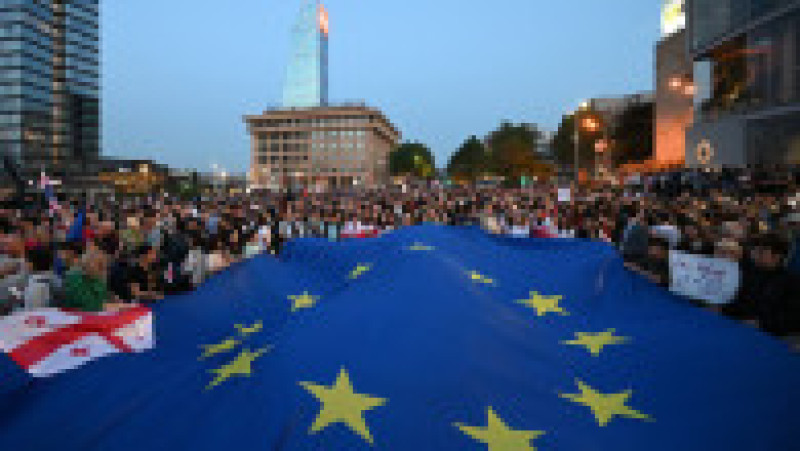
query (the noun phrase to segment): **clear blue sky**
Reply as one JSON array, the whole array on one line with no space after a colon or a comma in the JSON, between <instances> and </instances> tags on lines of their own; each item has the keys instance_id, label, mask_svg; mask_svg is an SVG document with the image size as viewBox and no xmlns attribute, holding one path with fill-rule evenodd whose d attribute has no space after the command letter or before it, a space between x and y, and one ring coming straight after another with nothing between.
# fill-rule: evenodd
<instances>
[{"instance_id":1,"label":"clear blue sky","mask_svg":"<svg viewBox=\"0 0 800 451\"><path fill-rule=\"evenodd\" d=\"M330 88L332 100L361 99L384 110L408 140L420 140L433 148L439 167L469 134L484 135L504 119L538 123L546 129L555 129L562 114L585 98L652 89L654 45L659 36L659 0L394 0L326 0L331 22L330 49ZM206 171L213 162L232 170L246 171L249 160L249 142L241 117L280 102L291 27L301 0L108 0L103 2L103 138L105 155L151 158L179 167L197 167Z\"/></svg>"}]
</instances>

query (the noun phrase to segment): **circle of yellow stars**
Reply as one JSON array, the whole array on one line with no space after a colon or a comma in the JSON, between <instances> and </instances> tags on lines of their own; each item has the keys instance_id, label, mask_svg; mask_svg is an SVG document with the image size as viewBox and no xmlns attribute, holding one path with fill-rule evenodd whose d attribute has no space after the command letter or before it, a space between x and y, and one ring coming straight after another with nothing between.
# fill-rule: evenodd
<instances>
[{"instance_id":1,"label":"circle of yellow stars","mask_svg":"<svg viewBox=\"0 0 800 451\"><path fill-rule=\"evenodd\" d=\"M320 402L320 409L309 429L309 434L315 434L334 424L343 424L372 446L375 442L366 421L365 413L386 404L388 399L356 392L346 368L342 367L333 384L328 386L313 382L299 382L301 386ZM489 451L512 450L535 450L532 442L543 435L546 431L515 429L509 426L490 405L486 412L487 418L485 426L473 426L454 422L454 427L470 438L487 446ZM633 392L629 389L618 393L603 393L581 380L575 379L579 393L559 393L559 397L589 408L599 426L604 427L617 417L654 421L652 417L628 405ZM208 372L216 376L206 387L207 391L235 376L250 376L252 372L252 363L272 348L266 347L255 351L245 348L230 362ZM630 337L616 336L616 329L608 329L602 332L575 332L575 339L560 341L564 345L584 347L593 357L598 357L606 346L624 344L630 341ZM515 301L521 305L533 309L538 317L554 314L567 317L570 313L561 305L562 295L549 296L541 294L537 291L530 291L529 298ZM201 345L203 352L198 360L204 360L214 356L232 351L244 342L240 339L231 337L217 344ZM314 307L320 298L305 291L300 295L287 296L292 302L292 312ZM259 321L251 326L237 324L233 325L243 338L263 330L263 323ZM495 285L495 280L476 271L467 271L468 278L476 284ZM347 276L354 281L373 269L371 263L359 263ZM416 243L407 250L418 251L433 251L434 247Z\"/></svg>"},{"instance_id":2,"label":"circle of yellow stars","mask_svg":"<svg viewBox=\"0 0 800 451\"><path fill-rule=\"evenodd\" d=\"M648 420L653 420L650 416L634 409L628 406L627 403L633 391L629 390L618 393L612 393L604 394L596 390L587 384L576 378L576 382L580 391L580 394L560 394L561 397L586 406L590 408L598 423L602 427L606 426L615 416L620 416L637 419Z\"/></svg>"},{"instance_id":3,"label":"circle of yellow stars","mask_svg":"<svg viewBox=\"0 0 800 451\"><path fill-rule=\"evenodd\" d=\"M210 389L218 385L234 376L250 376L252 372L251 363L270 350L270 348L266 348L260 349L254 352L245 348L240 353L233 361L216 369L209 370L209 372L217 376L206 386L206 390Z\"/></svg>"},{"instance_id":4,"label":"circle of yellow stars","mask_svg":"<svg viewBox=\"0 0 800 451\"><path fill-rule=\"evenodd\" d=\"M576 332L576 339L572 340L562 341L561 344L583 346L590 352L593 357L598 357L605 346L621 344L628 342L630 339L627 337L615 336L615 329L609 329L605 331L597 333L583 332Z\"/></svg>"},{"instance_id":5,"label":"circle of yellow stars","mask_svg":"<svg viewBox=\"0 0 800 451\"><path fill-rule=\"evenodd\" d=\"M306 291L300 295L291 295L287 297L292 301L292 307L291 311L294 312L298 311L302 309L309 309L313 307L320 300L319 296L313 296Z\"/></svg>"},{"instance_id":6,"label":"circle of yellow stars","mask_svg":"<svg viewBox=\"0 0 800 451\"><path fill-rule=\"evenodd\" d=\"M422 252L427 252L435 250L435 247L426 245L422 243L416 241L413 245L408 247L407 250L411 251Z\"/></svg>"},{"instance_id":7,"label":"circle of yellow stars","mask_svg":"<svg viewBox=\"0 0 800 451\"><path fill-rule=\"evenodd\" d=\"M364 274L368 272L372 269L372 264L367 264L361 263L356 266L349 274L349 279L354 280L358 279L360 277Z\"/></svg>"},{"instance_id":8,"label":"circle of yellow stars","mask_svg":"<svg viewBox=\"0 0 800 451\"><path fill-rule=\"evenodd\" d=\"M355 391L345 368L342 367L333 385L329 387L312 382L299 382L301 386L318 399L322 406L309 431L310 435L316 433L335 423L342 423L369 443L373 445L373 438L364 419L364 412L383 405L388 401L386 399L359 393Z\"/></svg>"},{"instance_id":9,"label":"circle of yellow stars","mask_svg":"<svg viewBox=\"0 0 800 451\"><path fill-rule=\"evenodd\" d=\"M237 356L231 361L218 368L208 370L209 373L215 375L214 379L205 387L207 391L221 384L234 376L250 376L252 372L252 363L264 354L273 349L269 346L252 352L249 348L243 348ZM203 351L198 360L204 360L215 356L233 351L238 346L243 344L243 339L250 335L260 332L263 328L263 322L259 321L250 326L235 323L234 327L238 332L240 337L230 337L225 339L219 343L215 344L199 345Z\"/></svg>"},{"instance_id":10,"label":"circle of yellow stars","mask_svg":"<svg viewBox=\"0 0 800 451\"><path fill-rule=\"evenodd\" d=\"M487 409L487 425L483 427L473 426L468 426L458 422L454 424L459 430L473 439L483 443L488 446L489 451L514 450L535 450L531 442L546 433L543 431L516 430L509 427L498 415L490 405Z\"/></svg>"},{"instance_id":11,"label":"circle of yellow stars","mask_svg":"<svg viewBox=\"0 0 800 451\"><path fill-rule=\"evenodd\" d=\"M492 285L496 284L494 280L476 271L468 271L467 274L472 281L478 284Z\"/></svg>"},{"instance_id":12,"label":"circle of yellow stars","mask_svg":"<svg viewBox=\"0 0 800 451\"><path fill-rule=\"evenodd\" d=\"M518 300L517 303L533 309L536 311L536 315L540 317L545 315L548 313L554 313L563 316L567 316L570 314L565 309L561 307L559 303L563 298L563 296L544 296L536 291L531 291L528 299Z\"/></svg>"}]
</instances>

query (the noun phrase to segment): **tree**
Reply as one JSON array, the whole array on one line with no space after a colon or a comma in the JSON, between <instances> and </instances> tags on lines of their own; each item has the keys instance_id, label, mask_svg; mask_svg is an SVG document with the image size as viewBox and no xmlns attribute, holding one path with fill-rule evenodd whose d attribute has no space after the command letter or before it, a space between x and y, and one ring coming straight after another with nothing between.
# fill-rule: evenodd
<instances>
[{"instance_id":1,"label":"tree","mask_svg":"<svg viewBox=\"0 0 800 451\"><path fill-rule=\"evenodd\" d=\"M620 115L615 126L610 133L614 143L611 149L611 158L616 165L634 162L641 162L651 158L653 154L654 103L650 102L634 104L625 109Z\"/></svg>"},{"instance_id":2,"label":"tree","mask_svg":"<svg viewBox=\"0 0 800 451\"><path fill-rule=\"evenodd\" d=\"M435 175L435 164L434 157L429 148L423 144L419 143L403 143L393 150L389 156L389 169L392 176L408 175L423 178L431 177Z\"/></svg>"},{"instance_id":3,"label":"tree","mask_svg":"<svg viewBox=\"0 0 800 451\"><path fill-rule=\"evenodd\" d=\"M504 121L499 128L489 134L488 141L490 160L490 167L493 173L500 176L517 180L523 176L544 176L549 174L551 169L549 165L541 162L536 152L539 142L542 138L542 134L534 124L512 124Z\"/></svg>"},{"instance_id":4,"label":"tree","mask_svg":"<svg viewBox=\"0 0 800 451\"><path fill-rule=\"evenodd\" d=\"M553 148L556 160L560 165L574 167L575 159L575 146L574 142L575 132L575 114L564 115L558 129L553 139ZM595 142L601 137L601 133L581 130L579 138L579 168L586 169L594 165L595 152L594 150ZM580 116L585 113L579 113Z\"/></svg>"},{"instance_id":5,"label":"tree","mask_svg":"<svg viewBox=\"0 0 800 451\"><path fill-rule=\"evenodd\" d=\"M447 167L447 171L450 176L459 179L473 181L480 176L488 173L490 168L490 161L486 148L483 144L477 137L473 135L468 138L451 157Z\"/></svg>"}]
</instances>

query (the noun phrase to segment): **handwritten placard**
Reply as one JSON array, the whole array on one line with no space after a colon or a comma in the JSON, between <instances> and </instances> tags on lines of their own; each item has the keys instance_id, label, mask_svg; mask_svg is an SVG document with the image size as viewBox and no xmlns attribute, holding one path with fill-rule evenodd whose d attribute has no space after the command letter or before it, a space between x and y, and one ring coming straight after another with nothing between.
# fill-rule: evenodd
<instances>
[{"instance_id":1,"label":"handwritten placard","mask_svg":"<svg viewBox=\"0 0 800 451\"><path fill-rule=\"evenodd\" d=\"M730 303L734 298L741 282L741 275L738 263L732 260L695 255L677 251L671 251L669 256L670 270L670 290L676 294L718 305Z\"/></svg>"}]
</instances>

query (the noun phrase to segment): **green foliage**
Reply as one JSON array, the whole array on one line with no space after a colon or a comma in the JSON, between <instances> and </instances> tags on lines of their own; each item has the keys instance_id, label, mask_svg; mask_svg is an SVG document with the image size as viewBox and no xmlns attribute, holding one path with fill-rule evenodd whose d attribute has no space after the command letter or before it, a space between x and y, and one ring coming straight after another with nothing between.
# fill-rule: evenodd
<instances>
[{"instance_id":1,"label":"green foliage","mask_svg":"<svg viewBox=\"0 0 800 451\"><path fill-rule=\"evenodd\" d=\"M490 169L493 174L512 179L519 180L521 176L541 176L549 174L551 169L548 165L540 161L536 153L537 146L543 135L534 124L512 124L504 121L498 129L490 133L488 138Z\"/></svg>"},{"instance_id":2,"label":"green foliage","mask_svg":"<svg viewBox=\"0 0 800 451\"><path fill-rule=\"evenodd\" d=\"M534 124L513 124L509 122L502 122L500 127L489 134L486 146L474 135L469 137L452 156L447 167L448 174L452 177L466 181L474 181L486 175L501 176L510 183L517 184L524 177L531 179L535 177L548 177L552 172L552 166L541 161L536 153L537 146L543 135Z\"/></svg>"},{"instance_id":3,"label":"green foliage","mask_svg":"<svg viewBox=\"0 0 800 451\"><path fill-rule=\"evenodd\" d=\"M431 177L435 175L435 164L434 157L429 148L423 144L419 143L403 143L391 152L389 156L389 171L392 176L406 175L423 178Z\"/></svg>"},{"instance_id":4,"label":"green foliage","mask_svg":"<svg viewBox=\"0 0 800 451\"><path fill-rule=\"evenodd\" d=\"M575 134L575 114L563 116L561 122L553 140L553 148L556 160L560 165L570 166L574 166L575 154L574 140ZM579 139L579 167L585 169L593 166L595 157L594 147L597 140L601 138L601 133L593 132L581 131Z\"/></svg>"},{"instance_id":5,"label":"green foliage","mask_svg":"<svg viewBox=\"0 0 800 451\"><path fill-rule=\"evenodd\" d=\"M484 145L477 137L473 135L468 138L451 157L447 167L447 171L450 176L459 179L472 181L489 172L490 166L489 155Z\"/></svg>"},{"instance_id":6,"label":"green foliage","mask_svg":"<svg viewBox=\"0 0 800 451\"><path fill-rule=\"evenodd\" d=\"M631 105L620 116L615 127L612 131L613 144L611 157L616 165L644 161L653 157L653 152L654 103L649 103Z\"/></svg>"}]
</instances>

